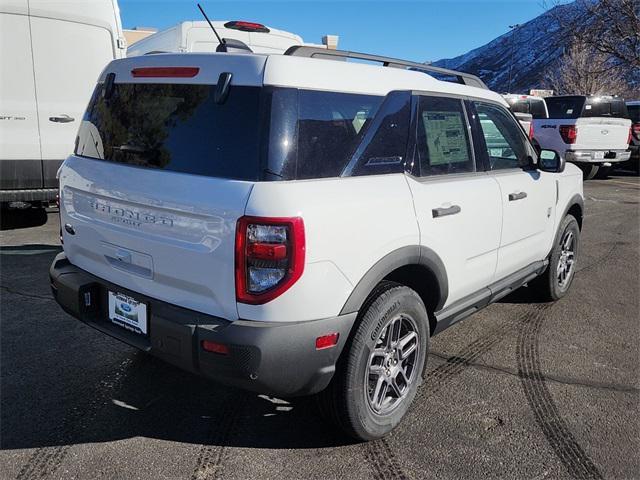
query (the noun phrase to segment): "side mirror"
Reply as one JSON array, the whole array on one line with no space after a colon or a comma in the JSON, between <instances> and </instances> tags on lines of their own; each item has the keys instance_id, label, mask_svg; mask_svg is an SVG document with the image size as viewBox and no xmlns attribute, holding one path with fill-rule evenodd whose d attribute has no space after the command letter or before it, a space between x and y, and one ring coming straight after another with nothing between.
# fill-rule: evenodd
<instances>
[{"instance_id":1,"label":"side mirror","mask_svg":"<svg viewBox=\"0 0 640 480\"><path fill-rule=\"evenodd\" d=\"M566 163L564 159L555 151L551 150L544 150L544 149L540 151L538 163L538 168L543 171L555 173L559 173L564 171Z\"/></svg>"}]
</instances>

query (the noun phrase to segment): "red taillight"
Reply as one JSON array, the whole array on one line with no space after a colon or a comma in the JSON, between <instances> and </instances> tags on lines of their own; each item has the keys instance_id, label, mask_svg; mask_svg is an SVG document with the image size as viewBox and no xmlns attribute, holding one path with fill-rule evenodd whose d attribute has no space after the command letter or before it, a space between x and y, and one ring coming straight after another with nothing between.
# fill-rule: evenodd
<instances>
[{"instance_id":1,"label":"red taillight","mask_svg":"<svg viewBox=\"0 0 640 480\"><path fill-rule=\"evenodd\" d=\"M201 343L203 350L208 352L226 355L230 352L228 346L220 343L207 340L203 340Z\"/></svg>"},{"instance_id":2,"label":"red taillight","mask_svg":"<svg viewBox=\"0 0 640 480\"><path fill-rule=\"evenodd\" d=\"M315 343L317 351L318 350L329 348L334 346L338 343L339 333L332 333L317 338Z\"/></svg>"},{"instance_id":3,"label":"red taillight","mask_svg":"<svg viewBox=\"0 0 640 480\"><path fill-rule=\"evenodd\" d=\"M559 131L564 143L569 144L574 144L576 140L577 136L577 127L574 125L562 125L559 127Z\"/></svg>"},{"instance_id":4,"label":"red taillight","mask_svg":"<svg viewBox=\"0 0 640 480\"><path fill-rule=\"evenodd\" d=\"M253 22L241 21L231 21L224 24L225 29L226 28L249 32L269 33L270 31L267 27L261 24Z\"/></svg>"},{"instance_id":5,"label":"red taillight","mask_svg":"<svg viewBox=\"0 0 640 480\"><path fill-rule=\"evenodd\" d=\"M155 77L164 78L194 78L199 72L199 67L140 67L138 68L134 68L131 72L133 77L140 78L151 78Z\"/></svg>"},{"instance_id":6,"label":"red taillight","mask_svg":"<svg viewBox=\"0 0 640 480\"><path fill-rule=\"evenodd\" d=\"M633 124L631 128L632 130L633 135L639 140L640 140L640 123L635 123L637 124Z\"/></svg>"},{"instance_id":7,"label":"red taillight","mask_svg":"<svg viewBox=\"0 0 640 480\"><path fill-rule=\"evenodd\" d=\"M529 132L529 139L532 140L533 140L534 136L534 126L533 122L530 123Z\"/></svg>"},{"instance_id":8,"label":"red taillight","mask_svg":"<svg viewBox=\"0 0 640 480\"><path fill-rule=\"evenodd\" d=\"M304 223L301 217L283 218L245 217L238 219L236 234L235 257L236 296L238 302L250 304L264 304L279 296L291 287L302 276L305 259L305 244Z\"/></svg>"}]
</instances>

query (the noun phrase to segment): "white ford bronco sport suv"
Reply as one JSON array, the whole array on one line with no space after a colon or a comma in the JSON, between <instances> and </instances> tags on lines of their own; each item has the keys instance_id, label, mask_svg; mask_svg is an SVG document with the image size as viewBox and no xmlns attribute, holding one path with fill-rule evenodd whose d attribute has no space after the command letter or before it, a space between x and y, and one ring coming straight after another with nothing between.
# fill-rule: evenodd
<instances>
[{"instance_id":1,"label":"white ford bronco sport suv","mask_svg":"<svg viewBox=\"0 0 640 480\"><path fill-rule=\"evenodd\" d=\"M489 91L477 77L448 71L459 83L435 79L443 70L400 60L301 46L279 55L213 53L151 55L112 61L102 73L80 128L75 151L59 170L63 250L49 270L54 296L66 311L92 327L180 367L223 383L267 394L286 396L318 394L323 409L348 435L365 440L383 437L402 420L423 379L430 337L527 283L548 299L558 299L568 291L574 277L583 215L582 177L578 167L566 165L555 152L537 152L499 94ZM349 57L371 63L342 61Z\"/></svg>"}]
</instances>

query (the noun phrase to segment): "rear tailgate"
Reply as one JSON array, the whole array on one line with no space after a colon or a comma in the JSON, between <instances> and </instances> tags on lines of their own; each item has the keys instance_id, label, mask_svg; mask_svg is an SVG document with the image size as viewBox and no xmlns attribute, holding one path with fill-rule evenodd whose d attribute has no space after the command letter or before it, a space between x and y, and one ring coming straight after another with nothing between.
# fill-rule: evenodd
<instances>
[{"instance_id":1,"label":"rear tailgate","mask_svg":"<svg viewBox=\"0 0 640 480\"><path fill-rule=\"evenodd\" d=\"M110 73L116 73L113 91L107 92L99 85L80 128L76 153L66 160L60 174L62 225L69 224L73 234L64 231L64 249L71 263L101 278L135 292L198 311L232 320L237 318L234 272L234 249L236 222L243 215L258 169L258 141L259 95L264 59L254 56L180 54L141 57L113 62L103 73L102 81ZM132 69L145 68L186 67L199 71L192 77L176 78L166 77L176 70L151 70L152 76L133 77ZM222 105L215 102L215 84L221 72L233 73L228 97Z\"/></svg>"},{"instance_id":2,"label":"rear tailgate","mask_svg":"<svg viewBox=\"0 0 640 480\"><path fill-rule=\"evenodd\" d=\"M576 144L571 147L575 150L626 150L628 147L628 138L631 122L629 119L619 118L595 117L583 117L576 120L577 132Z\"/></svg>"}]
</instances>

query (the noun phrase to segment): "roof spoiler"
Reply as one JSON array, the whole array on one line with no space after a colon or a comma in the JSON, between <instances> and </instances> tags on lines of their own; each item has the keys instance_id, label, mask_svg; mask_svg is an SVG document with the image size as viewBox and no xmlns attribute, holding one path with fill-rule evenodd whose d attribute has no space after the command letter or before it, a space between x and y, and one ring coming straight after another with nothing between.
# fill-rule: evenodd
<instances>
[{"instance_id":1,"label":"roof spoiler","mask_svg":"<svg viewBox=\"0 0 640 480\"><path fill-rule=\"evenodd\" d=\"M319 58L333 60L345 60L349 58L381 63L382 66L434 73L455 78L457 83L479 88L488 89L487 85L478 77L474 75L466 73L414 62L394 58L354 52L306 46L292 46L283 54L285 55L312 58Z\"/></svg>"}]
</instances>

